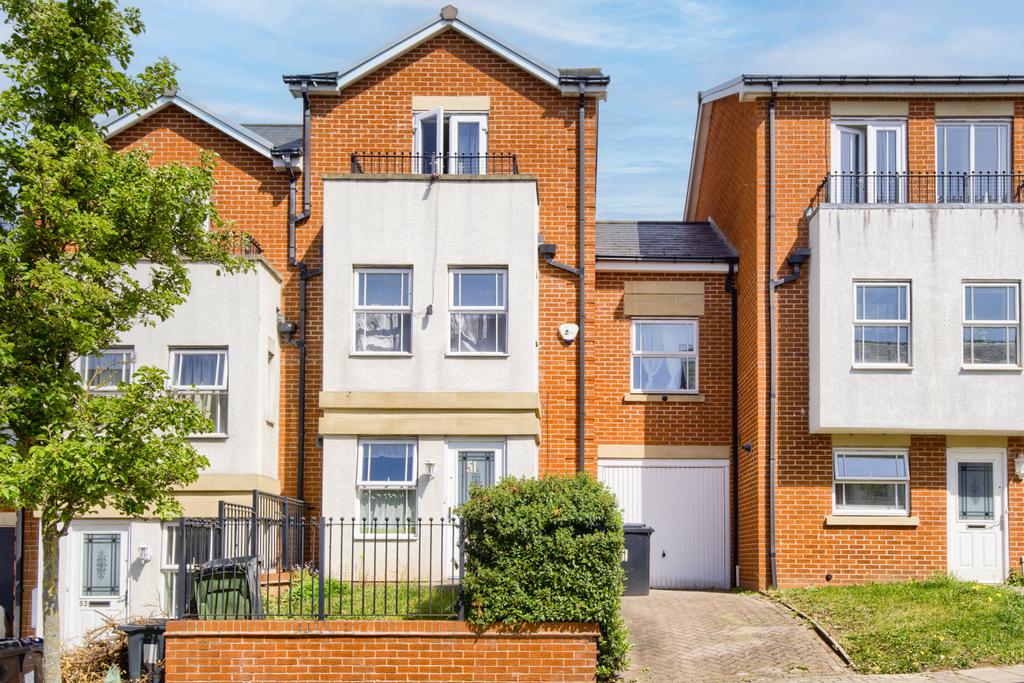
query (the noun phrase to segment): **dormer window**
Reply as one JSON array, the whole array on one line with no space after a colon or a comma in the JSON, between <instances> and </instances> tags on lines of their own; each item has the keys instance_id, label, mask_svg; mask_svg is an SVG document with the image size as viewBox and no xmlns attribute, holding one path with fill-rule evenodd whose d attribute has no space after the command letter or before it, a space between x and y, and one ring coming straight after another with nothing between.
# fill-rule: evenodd
<instances>
[{"instance_id":1,"label":"dormer window","mask_svg":"<svg viewBox=\"0 0 1024 683\"><path fill-rule=\"evenodd\" d=\"M487 113L446 113L442 106L414 116L414 155L417 172L429 174L486 174L487 136Z\"/></svg>"}]
</instances>

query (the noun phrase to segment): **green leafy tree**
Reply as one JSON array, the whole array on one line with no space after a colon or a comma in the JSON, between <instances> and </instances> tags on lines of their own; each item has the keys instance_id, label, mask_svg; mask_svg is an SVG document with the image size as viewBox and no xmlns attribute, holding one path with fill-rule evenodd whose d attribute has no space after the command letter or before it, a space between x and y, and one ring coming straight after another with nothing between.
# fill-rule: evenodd
<instances>
[{"instance_id":1,"label":"green leafy tree","mask_svg":"<svg viewBox=\"0 0 1024 683\"><path fill-rule=\"evenodd\" d=\"M0 504L33 509L40 519L44 555L42 598L47 680L59 681L58 542L73 518L105 504L126 515L172 515L180 510L171 491L195 480L207 461L191 447L185 436L208 428L196 403L166 390L166 377L156 369L139 369L117 397L89 398L75 365L78 359L112 344L131 327L168 318L189 293L188 261L215 262L228 272L247 267L244 261L230 255L222 224L209 200L213 185L214 155L205 155L191 165L171 164L154 167L145 152L114 153L106 144L99 121L110 112L125 113L149 107L159 95L175 88L175 68L164 58L132 75L132 39L144 30L138 10L119 7L114 0L0 0L13 35L0 47L4 59L0 70L11 82L0 98L0 295Z\"/></svg>"}]
</instances>

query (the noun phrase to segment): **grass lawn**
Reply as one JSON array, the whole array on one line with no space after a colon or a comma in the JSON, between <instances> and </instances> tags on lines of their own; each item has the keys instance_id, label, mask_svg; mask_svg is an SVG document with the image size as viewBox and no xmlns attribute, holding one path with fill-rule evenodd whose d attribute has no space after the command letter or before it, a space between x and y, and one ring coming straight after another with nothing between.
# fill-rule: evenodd
<instances>
[{"instance_id":1,"label":"grass lawn","mask_svg":"<svg viewBox=\"0 0 1024 683\"><path fill-rule=\"evenodd\" d=\"M902 673L1024 663L1024 595L1002 586L988 586L958 581L946 576L925 581L887 584L778 590L774 595L813 618L840 643L862 673Z\"/></svg>"}]
</instances>

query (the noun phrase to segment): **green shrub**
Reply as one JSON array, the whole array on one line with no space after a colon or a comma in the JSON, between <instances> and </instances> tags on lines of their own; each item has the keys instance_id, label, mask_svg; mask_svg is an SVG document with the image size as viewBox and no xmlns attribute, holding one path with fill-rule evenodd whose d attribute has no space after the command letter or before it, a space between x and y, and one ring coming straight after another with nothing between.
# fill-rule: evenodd
<instances>
[{"instance_id":1,"label":"green shrub","mask_svg":"<svg viewBox=\"0 0 1024 683\"><path fill-rule=\"evenodd\" d=\"M506 478L494 487L473 490L471 498L458 512L465 518L468 539L465 581L468 620L479 625L502 624L515 625L562 621L599 623L602 635L599 645L598 677L606 681L625 667L628 644L626 629L619 613L624 577L621 562L624 550L623 522L612 492L587 474L571 478L554 476L538 479Z\"/></svg>"}]
</instances>

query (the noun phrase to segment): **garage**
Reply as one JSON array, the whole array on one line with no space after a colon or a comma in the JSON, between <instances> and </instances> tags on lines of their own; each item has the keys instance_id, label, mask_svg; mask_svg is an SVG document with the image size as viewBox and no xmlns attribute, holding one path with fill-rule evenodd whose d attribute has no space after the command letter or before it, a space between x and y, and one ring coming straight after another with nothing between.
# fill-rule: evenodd
<instances>
[{"instance_id":1,"label":"garage","mask_svg":"<svg viewBox=\"0 0 1024 683\"><path fill-rule=\"evenodd\" d=\"M651 588L729 588L729 460L599 459L599 478L616 494L625 522L643 522L654 529L651 539Z\"/></svg>"}]
</instances>

